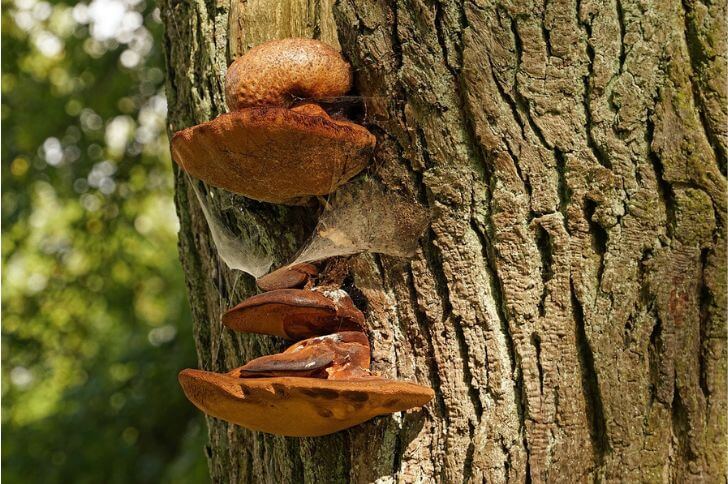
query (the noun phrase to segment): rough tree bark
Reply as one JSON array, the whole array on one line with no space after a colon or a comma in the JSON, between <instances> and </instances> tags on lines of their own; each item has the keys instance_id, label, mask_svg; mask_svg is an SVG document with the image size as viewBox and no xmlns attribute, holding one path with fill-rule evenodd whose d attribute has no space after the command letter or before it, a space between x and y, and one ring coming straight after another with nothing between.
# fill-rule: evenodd
<instances>
[{"instance_id":1,"label":"rough tree bark","mask_svg":"<svg viewBox=\"0 0 728 484\"><path fill-rule=\"evenodd\" d=\"M357 93L368 97L367 125L378 136L377 175L393 190L412 193L433 211L433 222L412 262L367 255L349 259L347 286L365 310L372 337L374 368L382 374L432 385L438 397L421 412L382 418L326 438L289 439L255 433L208 418L210 442L206 450L213 482L515 482L534 481L725 482L726 476L726 175L727 134L725 1L585 0L439 2L435 1L286 0L163 0L162 9L165 26L170 132L208 120L224 111L223 82L227 63L247 49L268 39L293 36L317 37L340 47L355 68ZM225 371L282 346L271 339L233 333L221 327L220 313L256 291L252 278L231 273L218 257L197 202L186 178L176 171L181 257L188 283L200 368ZM284 260L311 230L311 210L255 203L211 188L214 208L233 231L254 223L266 234L259 241Z\"/></svg>"}]
</instances>

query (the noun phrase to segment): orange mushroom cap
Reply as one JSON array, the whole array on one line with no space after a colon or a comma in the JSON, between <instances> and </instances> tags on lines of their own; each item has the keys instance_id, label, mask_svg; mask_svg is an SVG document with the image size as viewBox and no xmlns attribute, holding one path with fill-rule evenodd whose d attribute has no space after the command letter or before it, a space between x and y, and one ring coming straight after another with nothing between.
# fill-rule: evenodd
<instances>
[{"instance_id":1,"label":"orange mushroom cap","mask_svg":"<svg viewBox=\"0 0 728 484\"><path fill-rule=\"evenodd\" d=\"M301 263L293 266L288 266L282 267L257 279L256 283L261 290L266 291L271 291L279 289L299 288L305 286L311 278L315 277L318 273L318 269L315 265L308 263Z\"/></svg>"},{"instance_id":2,"label":"orange mushroom cap","mask_svg":"<svg viewBox=\"0 0 728 484\"><path fill-rule=\"evenodd\" d=\"M415 384L378 378L371 378L355 380L330 380L295 377L251 378L236 378L229 375L190 369L186 369L179 373L179 381L187 398L198 408L207 414L250 429L286 436L318 436L330 434L362 423L376 416L422 406L431 400L434 395L433 389Z\"/></svg>"},{"instance_id":3,"label":"orange mushroom cap","mask_svg":"<svg viewBox=\"0 0 728 484\"><path fill-rule=\"evenodd\" d=\"M176 132L171 143L173 158L185 171L209 184L258 200L274 203L296 204L309 197L329 194L365 168L373 151L376 139L366 128L347 121L331 119L319 106L308 104L291 109L276 107L251 108L222 115L211 121Z\"/></svg>"},{"instance_id":4,"label":"orange mushroom cap","mask_svg":"<svg viewBox=\"0 0 728 484\"><path fill-rule=\"evenodd\" d=\"M236 331L272 335L294 340L329 334L341 331L363 331L364 316L353 304L349 296L343 290L325 291L298 289L281 289L252 296L223 314L222 319L223 324Z\"/></svg>"},{"instance_id":5,"label":"orange mushroom cap","mask_svg":"<svg viewBox=\"0 0 728 484\"><path fill-rule=\"evenodd\" d=\"M341 96L350 90L352 83L352 72L351 67L334 48L318 40L294 38L270 41L257 46L233 62L228 68L226 79L225 92L227 104L230 110L238 110L249 107L264 106L287 106L295 97L306 98L319 98Z\"/></svg>"},{"instance_id":6,"label":"orange mushroom cap","mask_svg":"<svg viewBox=\"0 0 728 484\"><path fill-rule=\"evenodd\" d=\"M295 343L282 353L260 357L249 362L245 365L228 372L230 376L244 378L285 376L296 376L313 378L336 379L345 379L369 376L368 370L370 365L370 349L369 342L365 334L361 332L341 332L308 339Z\"/></svg>"}]
</instances>

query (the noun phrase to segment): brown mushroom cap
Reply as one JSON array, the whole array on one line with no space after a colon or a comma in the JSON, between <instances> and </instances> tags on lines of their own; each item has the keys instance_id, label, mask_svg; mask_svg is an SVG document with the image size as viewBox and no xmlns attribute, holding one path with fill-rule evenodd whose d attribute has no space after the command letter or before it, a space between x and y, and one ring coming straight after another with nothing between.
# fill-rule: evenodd
<instances>
[{"instance_id":1,"label":"brown mushroom cap","mask_svg":"<svg viewBox=\"0 0 728 484\"><path fill-rule=\"evenodd\" d=\"M252 296L223 314L222 319L223 324L236 331L273 335L293 340L297 340L344 331L362 331L365 316L355 307L347 294L342 290L326 292L300 289L281 289Z\"/></svg>"},{"instance_id":2,"label":"brown mushroom cap","mask_svg":"<svg viewBox=\"0 0 728 484\"><path fill-rule=\"evenodd\" d=\"M308 339L296 343L280 354L264 356L253 360L243 366L228 372L229 377L248 378L290 376L330 379L349 379L353 377L360 377L369 376L368 370L370 365L370 349L369 342L365 334L361 332L342 332Z\"/></svg>"},{"instance_id":3,"label":"brown mushroom cap","mask_svg":"<svg viewBox=\"0 0 728 484\"><path fill-rule=\"evenodd\" d=\"M309 39L293 38L267 42L253 48L230 65L227 72L225 90L227 105L230 110L238 110L249 107L264 106L287 106L294 97L315 98L341 96L350 90L352 82L352 72L350 66L335 49L320 41Z\"/></svg>"},{"instance_id":4,"label":"brown mushroom cap","mask_svg":"<svg viewBox=\"0 0 728 484\"><path fill-rule=\"evenodd\" d=\"M300 288L304 286L310 279L318 274L318 269L315 265L308 263L303 263L292 266L285 266L278 269L257 279L256 283L261 290L266 291L271 291L279 289Z\"/></svg>"},{"instance_id":5,"label":"brown mushroom cap","mask_svg":"<svg viewBox=\"0 0 728 484\"><path fill-rule=\"evenodd\" d=\"M299 203L304 198L329 194L367 166L376 141L375 137L362 126L345 121L331 119L321 108L310 104L292 109L282 108L253 108L222 115L211 121L176 132L171 141L173 159L189 174L210 184L257 200L275 203Z\"/></svg>"},{"instance_id":6,"label":"brown mushroom cap","mask_svg":"<svg viewBox=\"0 0 728 484\"><path fill-rule=\"evenodd\" d=\"M179 373L179 380L186 396L194 405L207 414L253 430L288 436L320 436L336 432L359 424L377 416L422 406L431 400L434 395L433 389L411 383L375 378L356 380L329 380L295 377L258 378L251 379L237 378L228 375L190 369L186 369Z\"/></svg>"}]
</instances>

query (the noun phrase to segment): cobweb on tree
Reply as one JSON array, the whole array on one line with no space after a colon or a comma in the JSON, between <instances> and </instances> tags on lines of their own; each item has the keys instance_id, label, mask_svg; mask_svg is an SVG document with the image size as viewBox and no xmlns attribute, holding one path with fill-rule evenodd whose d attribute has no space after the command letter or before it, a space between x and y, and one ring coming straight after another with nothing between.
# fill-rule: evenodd
<instances>
[{"instance_id":1,"label":"cobweb on tree","mask_svg":"<svg viewBox=\"0 0 728 484\"><path fill-rule=\"evenodd\" d=\"M211 235L219 256L229 268L245 272L257 278L267 273L273 264L273 258L265 251L260 243L260 234L251 232L252 224L245 224L246 233L235 236L210 210L207 199L202 194L195 181L188 176L188 180L194 191L208 225Z\"/></svg>"},{"instance_id":2,"label":"cobweb on tree","mask_svg":"<svg viewBox=\"0 0 728 484\"><path fill-rule=\"evenodd\" d=\"M414 201L387 190L371 178L365 177L345 185L330 196L319 219L313 235L292 263L312 262L338 256L346 256L366 252L377 253L400 257L411 257L416 250L419 238L429 224L429 216L426 210Z\"/></svg>"}]
</instances>

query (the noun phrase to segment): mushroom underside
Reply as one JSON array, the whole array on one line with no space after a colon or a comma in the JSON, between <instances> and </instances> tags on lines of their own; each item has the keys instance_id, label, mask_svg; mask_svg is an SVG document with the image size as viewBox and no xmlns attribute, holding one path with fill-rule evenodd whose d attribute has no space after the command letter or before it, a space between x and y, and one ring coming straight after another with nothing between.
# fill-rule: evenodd
<instances>
[{"instance_id":1,"label":"mushroom underside","mask_svg":"<svg viewBox=\"0 0 728 484\"><path fill-rule=\"evenodd\" d=\"M434 392L429 388L414 384L373 377L348 380L329 380L295 377L258 378L254 379L236 378L223 374L188 369L180 372L179 379L185 393L192 403L207 414L253 430L288 436L320 436L336 432L359 424L377 416L424 405L434 396Z\"/></svg>"},{"instance_id":2,"label":"mushroom underside","mask_svg":"<svg viewBox=\"0 0 728 484\"><path fill-rule=\"evenodd\" d=\"M172 139L173 158L185 171L207 183L256 200L274 203L299 203L307 197L327 195L367 167L376 139L364 127L348 122L280 107L260 107L224 114L211 121L177 132Z\"/></svg>"}]
</instances>

